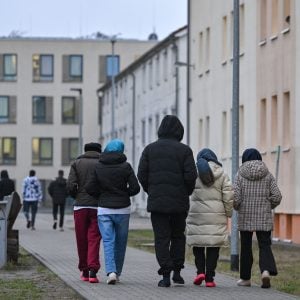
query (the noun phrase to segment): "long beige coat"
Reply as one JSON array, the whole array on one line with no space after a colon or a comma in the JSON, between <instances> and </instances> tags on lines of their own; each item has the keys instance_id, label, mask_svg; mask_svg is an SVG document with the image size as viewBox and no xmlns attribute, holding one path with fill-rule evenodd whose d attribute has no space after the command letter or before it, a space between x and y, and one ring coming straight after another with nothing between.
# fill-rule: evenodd
<instances>
[{"instance_id":1,"label":"long beige coat","mask_svg":"<svg viewBox=\"0 0 300 300\"><path fill-rule=\"evenodd\" d=\"M228 241L227 218L232 216L233 200L233 189L228 175L224 173L223 168L213 162L209 162L209 166L210 166L214 175L215 181L213 185L209 187L205 186L198 177L197 179L195 189L190 199L190 208L187 220L187 243L189 246L204 247L217 247L228 246Z\"/></svg>"}]
</instances>

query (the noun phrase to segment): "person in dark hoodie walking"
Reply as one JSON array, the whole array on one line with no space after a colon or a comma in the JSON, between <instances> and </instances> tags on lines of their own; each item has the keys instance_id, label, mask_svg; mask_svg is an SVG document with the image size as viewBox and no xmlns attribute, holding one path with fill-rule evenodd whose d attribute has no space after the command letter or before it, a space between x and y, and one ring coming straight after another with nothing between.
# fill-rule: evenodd
<instances>
[{"instance_id":1,"label":"person in dark hoodie walking","mask_svg":"<svg viewBox=\"0 0 300 300\"><path fill-rule=\"evenodd\" d=\"M234 184L234 201L233 203L234 209L238 211L238 229L240 232L241 252L240 263L240 279L237 283L238 286L251 286L251 271L253 262L252 245L252 240L253 232L256 232L259 249L259 265L261 273L262 288L270 288L270 276L277 276L277 270L275 260L271 248L271 232L273 229L273 222L272 209L279 205L282 197L279 189L273 176L269 171L257 149L251 148L245 150L242 156L242 164L237 173Z\"/></svg>"},{"instance_id":2,"label":"person in dark hoodie walking","mask_svg":"<svg viewBox=\"0 0 300 300\"><path fill-rule=\"evenodd\" d=\"M51 182L48 188L48 192L52 198L53 210L53 217L54 221L53 226L54 231L57 227L57 221L58 207L60 211L59 227L61 232L62 230L63 232L64 217L66 198L68 196L67 189L66 179L62 176L64 176L64 172L63 170L59 170L58 172L58 176L55 180Z\"/></svg>"},{"instance_id":3,"label":"person in dark hoodie walking","mask_svg":"<svg viewBox=\"0 0 300 300\"><path fill-rule=\"evenodd\" d=\"M0 189L0 201L2 201L5 195L6 196L7 196L11 194L15 191L15 186L14 181L9 178L8 171L6 170L2 170L1 172Z\"/></svg>"},{"instance_id":4,"label":"person in dark hoodie walking","mask_svg":"<svg viewBox=\"0 0 300 300\"><path fill-rule=\"evenodd\" d=\"M163 276L163 279L159 281L158 287L170 287L170 273L174 270L172 279L174 283L184 284L184 280L180 274L181 269L184 268L185 254L185 244L186 240L185 235L186 219L189 208L189 196L194 190L197 173L192 151L188 146L180 142L184 134L184 128L177 116L167 115L163 118L158 130L158 140L146 146L140 159L138 170L138 178L144 190L148 195L147 209L151 214L151 219L155 240L155 247L156 257L160 267L158 274Z\"/></svg>"},{"instance_id":5,"label":"person in dark hoodie walking","mask_svg":"<svg viewBox=\"0 0 300 300\"><path fill-rule=\"evenodd\" d=\"M119 278L122 272L127 242L129 222L131 208L130 197L139 193L140 189L138 181L130 164L126 161L127 159L124 153L124 143L118 139L114 139L108 143L100 157L99 163L97 164L94 172L88 182L86 188L87 192L94 196L99 197L98 216L98 222L100 231L102 236L105 256L105 262L107 277L107 284L113 284L119 282Z\"/></svg>"},{"instance_id":6,"label":"person in dark hoodie walking","mask_svg":"<svg viewBox=\"0 0 300 300\"><path fill-rule=\"evenodd\" d=\"M78 267L81 272L81 281L88 281L91 283L98 283L97 273L100 268L99 253L101 235L98 228L97 215L97 210L98 202L96 198L88 194L85 188L90 175L94 170L95 166L98 162L101 151L101 145L98 143L89 143L84 146L85 153L81 155L72 163L67 182L68 193L75 199L74 208L74 218L77 247L79 259Z\"/></svg>"}]
</instances>

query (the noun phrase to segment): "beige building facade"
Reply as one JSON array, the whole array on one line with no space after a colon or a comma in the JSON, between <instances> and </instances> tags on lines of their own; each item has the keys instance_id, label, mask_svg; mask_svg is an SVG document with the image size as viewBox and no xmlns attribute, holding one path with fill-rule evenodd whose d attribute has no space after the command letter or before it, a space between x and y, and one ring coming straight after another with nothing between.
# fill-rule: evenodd
<instances>
[{"instance_id":1,"label":"beige building facade","mask_svg":"<svg viewBox=\"0 0 300 300\"><path fill-rule=\"evenodd\" d=\"M82 143L100 140L99 103L96 90L111 78L112 72L117 73L126 67L154 45L157 41L117 40L114 44L115 56L112 56L112 44L110 40L75 39L35 38L0 38L0 170L7 169L11 178L16 181L17 192L20 192L23 178L28 175L30 169L36 169L37 178L41 179L44 192L44 199L49 197L46 191L49 181L56 177L59 169L63 169L68 176L70 162L79 155L79 128L82 128ZM80 103L79 91L71 91L71 89L82 89L82 126L80 126Z\"/></svg>"},{"instance_id":2,"label":"beige building facade","mask_svg":"<svg viewBox=\"0 0 300 300\"><path fill-rule=\"evenodd\" d=\"M284 240L300 243L300 235L297 231L300 225L300 190L298 184L300 178L299 165L300 153L299 148L300 136L298 116L300 114L299 89L296 83L299 79L300 25L295 21L300 15L300 2L293 0L240 0L240 103L239 114L240 118L239 141L240 155L246 148L255 147L259 149L271 172L277 177L279 186L283 195L282 203L275 211L275 228L274 237ZM209 147L213 149L221 160L227 172L231 175L231 148L232 64L233 24L233 1L227 0L222 1L214 0L189 0L189 6L190 24L189 53L190 64L195 65L195 69L189 68L190 82L190 134L191 146L196 154L202 147Z\"/></svg>"}]
</instances>

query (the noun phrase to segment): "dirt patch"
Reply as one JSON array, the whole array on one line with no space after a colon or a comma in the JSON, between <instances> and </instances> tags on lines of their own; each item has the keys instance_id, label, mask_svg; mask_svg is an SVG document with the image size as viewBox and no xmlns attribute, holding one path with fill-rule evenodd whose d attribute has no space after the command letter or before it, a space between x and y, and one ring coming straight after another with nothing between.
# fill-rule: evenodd
<instances>
[{"instance_id":1,"label":"dirt patch","mask_svg":"<svg viewBox=\"0 0 300 300\"><path fill-rule=\"evenodd\" d=\"M65 284L62 280L36 260L32 255L28 253L23 249L21 249L19 259L17 264L8 263L6 267L0 270L0 282L1 298L2 300L35 299L73 299L78 300L80 299L85 299L79 295L71 288Z\"/></svg>"}]
</instances>

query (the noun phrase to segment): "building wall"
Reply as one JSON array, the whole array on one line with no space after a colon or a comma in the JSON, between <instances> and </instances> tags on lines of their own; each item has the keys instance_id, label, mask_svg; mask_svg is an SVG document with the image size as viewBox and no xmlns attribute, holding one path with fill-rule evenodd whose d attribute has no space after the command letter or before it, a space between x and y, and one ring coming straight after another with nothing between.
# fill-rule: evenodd
<instances>
[{"instance_id":1,"label":"building wall","mask_svg":"<svg viewBox=\"0 0 300 300\"><path fill-rule=\"evenodd\" d=\"M99 141L100 136L98 102L96 91L99 86L99 55L111 55L111 41L56 39L0 39L0 54L11 53L17 54L17 80L13 82L0 82L1 91L0 95L16 96L17 119L15 124L0 124L0 136L17 137L17 160L16 165L0 165L0 169L7 169L11 177L16 180L17 192L21 191L22 179L27 176L30 169L36 169L39 179L50 180L57 176L58 169L63 169L67 177L69 170L69 165L62 166L62 138L78 138L79 130L78 124L70 125L62 124L62 96L73 96L78 97L78 92L70 91L70 88L82 88L83 98L83 126L82 130L83 144L92 141ZM156 43L152 41L132 41L120 40L115 43L115 54L120 56L120 69L123 69ZM54 54L54 81L45 83L33 82L32 59L32 54ZM53 164L49 166L32 166L32 137L53 137ZM32 96L53 96L53 124L32 124ZM69 83L62 82L63 66L63 56L72 54L83 55L83 81L79 83Z\"/></svg>"},{"instance_id":2,"label":"building wall","mask_svg":"<svg viewBox=\"0 0 300 300\"><path fill-rule=\"evenodd\" d=\"M116 78L115 119L115 128L117 133L117 137L125 140L125 153L129 161L137 172L139 160L144 147L157 139L157 129L163 117L167 114L175 114L176 90L178 94L178 116L184 125L186 125L186 52L187 40L186 29L178 31L173 40L168 42L162 46L158 45L152 49L146 57L140 59L138 65L134 67L129 66L130 71L126 70ZM102 129L103 139L103 145L112 138L111 107L111 94L112 90L111 85L103 88L103 125ZM145 193L141 192L132 200L132 210L142 215L147 215L146 209L147 201L147 197ZM133 125L133 99L135 94L135 121ZM175 66L176 60L182 63L182 66ZM176 86L176 76L178 76L177 89ZM135 127L135 136L133 133L133 126ZM178 57L176 57L176 47L178 52ZM187 141L185 136L183 142Z\"/></svg>"},{"instance_id":3,"label":"building wall","mask_svg":"<svg viewBox=\"0 0 300 300\"><path fill-rule=\"evenodd\" d=\"M290 240L300 244L300 235L296 233L296 229L299 224L299 188L297 184L299 177L298 159L299 155L299 138L297 113L299 112L297 79L299 79L298 52L299 23L295 22L300 12L300 4L293 0L276 1L268 0L251 1L245 0L240 2L240 36L240 103L243 107L240 111L240 155L247 147L255 147L260 150L269 169L276 177L283 196L281 205L275 209L275 229L274 236L282 240ZM229 175L231 171L231 117L228 118L232 104L232 63L230 59L233 47L226 45L229 50L229 59L224 56L224 39L232 45L232 25L231 12L233 8L233 1L222 1L221 6L219 1L199 1L191 0L191 38L190 43L191 63L196 64L196 72L191 70L191 143L195 153L202 147L211 147L219 155ZM205 52L207 45L207 27L210 32L209 48L210 54L208 60ZM201 70L201 54L208 62ZM203 43L201 47L200 38L201 31ZM224 30L225 22L230 29ZM209 128L207 124L207 117L209 117ZM203 121L199 126L199 119Z\"/></svg>"}]
</instances>

